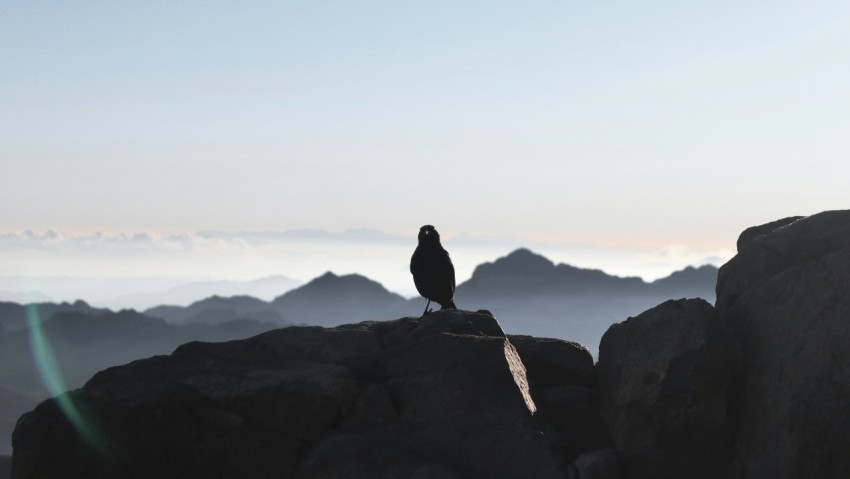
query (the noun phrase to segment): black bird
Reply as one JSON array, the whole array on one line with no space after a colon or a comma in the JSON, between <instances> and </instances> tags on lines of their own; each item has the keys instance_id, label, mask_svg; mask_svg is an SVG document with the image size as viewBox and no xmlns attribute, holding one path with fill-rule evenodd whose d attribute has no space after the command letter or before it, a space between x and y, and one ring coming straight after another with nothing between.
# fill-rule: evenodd
<instances>
[{"instance_id":1,"label":"black bird","mask_svg":"<svg viewBox=\"0 0 850 479\"><path fill-rule=\"evenodd\" d=\"M441 246L439 234L432 225L421 226L418 236L418 245L411 258L410 269L417 291L428 300L423 315L428 313L431 300L441 305L441 309L450 308L456 308L453 300L455 289L455 272L449 253Z\"/></svg>"}]
</instances>

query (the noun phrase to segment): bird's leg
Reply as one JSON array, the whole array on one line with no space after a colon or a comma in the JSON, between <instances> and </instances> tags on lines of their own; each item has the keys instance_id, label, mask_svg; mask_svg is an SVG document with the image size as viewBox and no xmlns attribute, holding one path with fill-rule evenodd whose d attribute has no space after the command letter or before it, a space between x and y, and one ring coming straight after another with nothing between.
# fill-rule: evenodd
<instances>
[{"instance_id":1,"label":"bird's leg","mask_svg":"<svg viewBox=\"0 0 850 479\"><path fill-rule=\"evenodd\" d=\"M430 304L430 299L428 299L428 303L427 301L426 306L424 312L423 311L423 316L429 312L428 309L428 308Z\"/></svg>"}]
</instances>

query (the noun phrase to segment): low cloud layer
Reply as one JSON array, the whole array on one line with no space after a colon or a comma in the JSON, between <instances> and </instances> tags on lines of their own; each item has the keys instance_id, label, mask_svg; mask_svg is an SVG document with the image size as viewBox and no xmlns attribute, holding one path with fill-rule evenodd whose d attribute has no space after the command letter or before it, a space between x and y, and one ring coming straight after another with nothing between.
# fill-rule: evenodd
<instances>
[{"instance_id":1,"label":"low cloud layer","mask_svg":"<svg viewBox=\"0 0 850 479\"><path fill-rule=\"evenodd\" d=\"M340 231L304 230L253 232L227 232L205 231L175 234L148 232L114 233L97 232L78 234L51 230L0 233L0 298L19 298L22 293L36 293L58 300L82 298L116 307L115 299L138 293L152 293L192 281L221 280L246 280L282 275L305 282L329 270L339 274L360 273L383 283L390 289L407 296L416 295L408 270L409 257L416 245L415 233L407 236L366 229ZM453 256L459 282L469 278L477 264L496 259L519 247L527 247L556 261L588 268L596 268L620 276L638 276L652 280L689 265L720 264L730 258L734 252L727 248L695 248L679 244L669 244L662 247L601 244L592 242L461 234L443 236L443 243Z\"/></svg>"}]
</instances>

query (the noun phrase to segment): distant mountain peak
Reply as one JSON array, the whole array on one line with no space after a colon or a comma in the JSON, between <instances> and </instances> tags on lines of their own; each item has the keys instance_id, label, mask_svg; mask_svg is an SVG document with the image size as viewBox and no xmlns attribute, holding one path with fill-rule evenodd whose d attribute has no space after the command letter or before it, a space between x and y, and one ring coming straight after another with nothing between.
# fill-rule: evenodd
<instances>
[{"instance_id":1,"label":"distant mountain peak","mask_svg":"<svg viewBox=\"0 0 850 479\"><path fill-rule=\"evenodd\" d=\"M339 275L331 271L328 271L323 274L315 278L304 285L300 288L295 288L297 289L317 287L323 287L342 284L349 286L360 284L376 284L380 285L381 284L368 278L368 277L355 273Z\"/></svg>"},{"instance_id":2,"label":"distant mountain peak","mask_svg":"<svg viewBox=\"0 0 850 479\"><path fill-rule=\"evenodd\" d=\"M379 318L378 311L401 311L407 301L400 295L390 292L380 283L359 274L338 275L329 271L300 287L287 292L272 301L272 305L278 310L286 313L287 317L299 323L325 325L329 325L343 317L350 321L374 320Z\"/></svg>"},{"instance_id":3,"label":"distant mountain peak","mask_svg":"<svg viewBox=\"0 0 850 479\"><path fill-rule=\"evenodd\" d=\"M343 292L347 294L353 294L364 293L397 295L388 291L382 284L367 277L356 273L339 275L327 270L327 272L317 277L298 288L292 290L276 298L273 302L278 303L283 297L297 297L305 295L320 294L330 294Z\"/></svg>"},{"instance_id":4,"label":"distant mountain peak","mask_svg":"<svg viewBox=\"0 0 850 479\"><path fill-rule=\"evenodd\" d=\"M483 276L501 276L505 275L518 276L536 275L549 273L555 268L555 264L547 258L534 252L527 248L518 248L507 255L492 262L483 263L476 267L472 275L472 278Z\"/></svg>"},{"instance_id":5,"label":"distant mountain peak","mask_svg":"<svg viewBox=\"0 0 850 479\"><path fill-rule=\"evenodd\" d=\"M554 266L553 262L544 256L534 252L527 248L522 247L513 251L504 257L496 260L496 261L515 262L536 263L541 265Z\"/></svg>"}]
</instances>

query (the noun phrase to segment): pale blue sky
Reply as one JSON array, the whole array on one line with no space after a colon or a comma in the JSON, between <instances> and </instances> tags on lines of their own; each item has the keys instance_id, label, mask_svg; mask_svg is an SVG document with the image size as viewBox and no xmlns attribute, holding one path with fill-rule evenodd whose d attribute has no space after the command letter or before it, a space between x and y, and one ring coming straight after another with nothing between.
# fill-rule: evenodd
<instances>
[{"instance_id":1,"label":"pale blue sky","mask_svg":"<svg viewBox=\"0 0 850 479\"><path fill-rule=\"evenodd\" d=\"M850 170L850 3L843 1L680 2L572 1L508 2L291 1L287 2L25 2L0 0L0 233L55 230L67 234L174 233L368 228L412 237L422 223L436 224L445 237L511 237L517 243L549 244L555 260L590 263L585 247L617 250L619 272L651 271L634 258L677 248L690 251L686 261L731 253L737 233L747 226L785 216L848 207ZM0 249L0 260L13 257L10 249Z\"/></svg>"}]
</instances>

